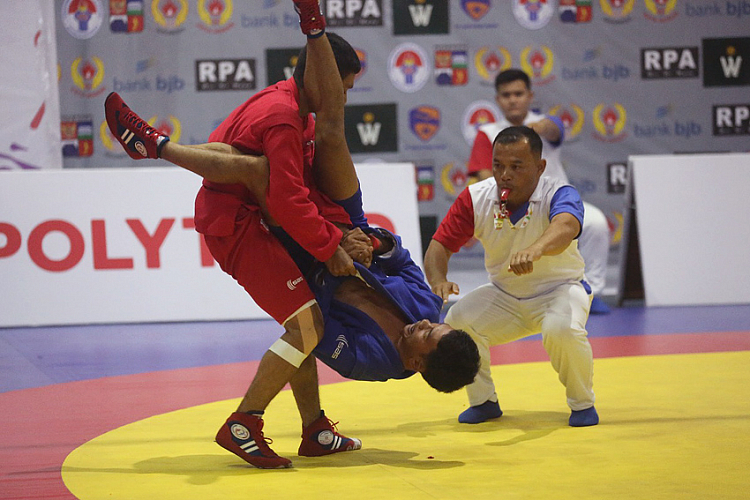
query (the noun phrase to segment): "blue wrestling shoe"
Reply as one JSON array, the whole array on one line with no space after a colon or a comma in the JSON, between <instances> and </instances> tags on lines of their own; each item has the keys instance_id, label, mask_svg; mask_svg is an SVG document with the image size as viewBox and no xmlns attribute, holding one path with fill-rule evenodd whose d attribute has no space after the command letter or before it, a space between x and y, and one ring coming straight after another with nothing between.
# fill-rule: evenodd
<instances>
[{"instance_id":1,"label":"blue wrestling shoe","mask_svg":"<svg viewBox=\"0 0 750 500\"><path fill-rule=\"evenodd\" d=\"M499 406L499 402L487 401L480 405L470 407L459 415L458 419L459 423L476 424L483 422L487 420L501 417L503 413Z\"/></svg>"},{"instance_id":2,"label":"blue wrestling shoe","mask_svg":"<svg viewBox=\"0 0 750 500\"><path fill-rule=\"evenodd\" d=\"M578 411L572 411L569 420L569 426L576 427L581 427L597 425L599 422L599 416L594 406L587 409Z\"/></svg>"}]
</instances>

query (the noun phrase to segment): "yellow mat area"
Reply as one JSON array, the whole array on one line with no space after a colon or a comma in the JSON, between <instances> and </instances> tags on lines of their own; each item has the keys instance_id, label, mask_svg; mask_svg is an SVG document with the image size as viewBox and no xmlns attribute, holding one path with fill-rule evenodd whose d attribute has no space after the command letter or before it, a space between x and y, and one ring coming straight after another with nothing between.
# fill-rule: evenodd
<instances>
[{"instance_id":1,"label":"yellow mat area","mask_svg":"<svg viewBox=\"0 0 750 500\"><path fill-rule=\"evenodd\" d=\"M492 367L505 416L495 421L477 425L457 424L456 416L467 406L464 391L449 395L435 393L417 375L409 380L384 383L345 382L321 387L323 406L330 417L340 421L339 431L363 440L363 450L319 458L296 457L301 427L290 391L278 396L266 413L265 435L274 438L273 449L294 461L293 469L267 471L253 468L212 443L216 429L236 407L238 400L223 401L156 416L111 431L77 448L65 461L61 472L66 486L81 500L120 499L242 499L411 500L434 499L748 499L750 479L750 352L597 359L595 363L595 388L601 425L587 428L568 428L564 392L548 362Z\"/></svg>"}]
</instances>

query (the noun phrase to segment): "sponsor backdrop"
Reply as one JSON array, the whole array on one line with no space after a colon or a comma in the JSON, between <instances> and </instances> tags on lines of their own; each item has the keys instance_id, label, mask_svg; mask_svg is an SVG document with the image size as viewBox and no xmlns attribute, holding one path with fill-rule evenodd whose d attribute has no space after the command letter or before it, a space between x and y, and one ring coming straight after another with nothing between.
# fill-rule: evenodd
<instances>
[{"instance_id":1,"label":"sponsor backdrop","mask_svg":"<svg viewBox=\"0 0 750 500\"><path fill-rule=\"evenodd\" d=\"M218 268L193 225L193 202L201 180L191 173L176 167L123 169L92 169L68 171L5 172L0 185L0 271L0 327L30 325L246 319L269 318L234 281ZM407 248L420 248L413 164L372 164L358 166L363 189L372 194L365 202L365 210L370 223L405 235L403 241ZM29 200L33 202L34 210L28 210ZM415 255L415 261L421 265L421 256ZM381 182L385 175L392 183Z\"/></svg>"},{"instance_id":2,"label":"sponsor backdrop","mask_svg":"<svg viewBox=\"0 0 750 500\"><path fill-rule=\"evenodd\" d=\"M612 261L620 254L628 155L749 151L750 139L750 0L321 0L330 30L345 36L360 53L364 67L349 95L346 117L348 140L356 161L414 162L423 232L428 236L467 181L465 165L477 126L497 118L493 81L498 71L512 66L525 69L532 77L536 109L560 116L568 129L562 156L569 176L586 200L601 207L612 227ZM56 5L64 167L126 167L136 165L118 147L103 123L102 101L110 91L118 91L145 119L180 143L201 143L230 111L258 89L289 76L304 40L290 0L57 0ZM458 254L481 268L480 248L474 247Z\"/></svg>"},{"instance_id":3,"label":"sponsor backdrop","mask_svg":"<svg viewBox=\"0 0 750 500\"><path fill-rule=\"evenodd\" d=\"M2 49L0 55L0 118L0 170L33 170L43 168L61 168L59 95L57 89L57 65L54 4L53 0L4 0L0 5L0 31L2 38Z\"/></svg>"}]
</instances>

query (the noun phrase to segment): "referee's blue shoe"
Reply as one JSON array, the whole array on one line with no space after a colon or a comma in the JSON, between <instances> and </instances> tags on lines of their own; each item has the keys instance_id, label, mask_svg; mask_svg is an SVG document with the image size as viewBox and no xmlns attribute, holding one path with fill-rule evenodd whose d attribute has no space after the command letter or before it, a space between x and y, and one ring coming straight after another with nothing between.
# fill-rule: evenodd
<instances>
[{"instance_id":1,"label":"referee's blue shoe","mask_svg":"<svg viewBox=\"0 0 750 500\"><path fill-rule=\"evenodd\" d=\"M470 407L459 415L458 419L459 423L476 424L483 422L487 420L501 417L503 413L499 406L499 402L487 401L480 405Z\"/></svg>"},{"instance_id":2,"label":"referee's blue shoe","mask_svg":"<svg viewBox=\"0 0 750 500\"><path fill-rule=\"evenodd\" d=\"M573 410L569 419L569 426L576 427L581 427L597 425L599 422L599 416L594 406L590 407L590 408L578 411Z\"/></svg>"}]
</instances>

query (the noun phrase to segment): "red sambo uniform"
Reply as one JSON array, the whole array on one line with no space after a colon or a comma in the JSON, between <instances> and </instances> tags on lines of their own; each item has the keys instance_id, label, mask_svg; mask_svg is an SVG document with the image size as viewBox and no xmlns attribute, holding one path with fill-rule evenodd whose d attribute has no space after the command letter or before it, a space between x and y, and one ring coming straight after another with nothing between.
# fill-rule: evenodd
<instances>
[{"instance_id":1,"label":"red sambo uniform","mask_svg":"<svg viewBox=\"0 0 750 500\"><path fill-rule=\"evenodd\" d=\"M299 91L292 78L264 89L234 110L209 137L209 141L229 144L248 154L265 155L270 163L270 178L266 202L271 216L306 250L322 263L333 255L343 234L331 222L350 223L347 213L317 189L314 184L312 171L314 151L314 120L312 115L300 117L298 101ZM223 270L237 280L261 308L282 324L315 300L300 271L285 249L269 230L262 216L259 205L243 184L220 184L204 181L195 202L195 230L204 235L208 248Z\"/></svg>"}]
</instances>

